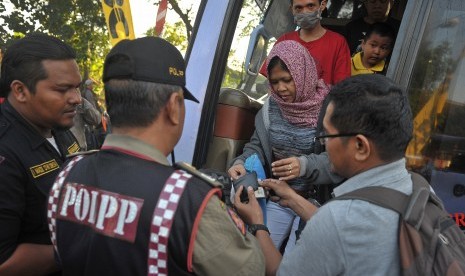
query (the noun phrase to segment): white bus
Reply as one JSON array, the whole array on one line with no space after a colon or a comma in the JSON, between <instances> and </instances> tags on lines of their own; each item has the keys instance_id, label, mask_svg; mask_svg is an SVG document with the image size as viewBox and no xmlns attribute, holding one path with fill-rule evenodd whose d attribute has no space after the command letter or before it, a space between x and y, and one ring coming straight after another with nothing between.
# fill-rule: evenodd
<instances>
[{"instance_id":1,"label":"white bus","mask_svg":"<svg viewBox=\"0 0 465 276\"><path fill-rule=\"evenodd\" d=\"M194 33L187 52L187 86L200 101L200 105L186 102L186 121L183 135L174 152L175 159L190 162L198 168L212 168L224 171L229 161L238 154L253 132L255 114L261 106L260 99L266 92L265 79L256 72L276 38L284 33L295 29L289 0L229 0L202 0L194 27ZM408 94L415 119L414 137L405 154L409 169L420 172L429 179L436 192L443 200L449 212L460 226L465 226L465 0L395 0L391 16L401 20L401 24L388 69L387 75L403 87ZM327 28L340 32L348 21L361 15L364 9L360 0L330 0L326 17L321 21ZM237 62L232 54L245 53L242 77L234 84L226 76L227 68L237 67ZM257 27L248 29L243 17L250 14L258 14L252 22ZM239 35L250 36L249 46L242 44Z\"/></svg>"}]
</instances>

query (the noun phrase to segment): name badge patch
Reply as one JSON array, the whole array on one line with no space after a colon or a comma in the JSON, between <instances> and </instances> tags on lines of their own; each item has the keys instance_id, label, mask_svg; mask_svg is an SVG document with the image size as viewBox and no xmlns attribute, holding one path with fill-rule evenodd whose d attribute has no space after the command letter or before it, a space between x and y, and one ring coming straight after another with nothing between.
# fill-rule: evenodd
<instances>
[{"instance_id":1,"label":"name badge patch","mask_svg":"<svg viewBox=\"0 0 465 276\"><path fill-rule=\"evenodd\" d=\"M90 227L95 231L107 236L124 240L134 242L137 230L137 226L144 200L137 198L119 194L76 183L66 183L63 189L59 205L57 210L59 218L70 221Z\"/></svg>"},{"instance_id":2,"label":"name badge patch","mask_svg":"<svg viewBox=\"0 0 465 276\"><path fill-rule=\"evenodd\" d=\"M33 178L37 178L50 172L55 170L59 168L59 166L56 160L54 159L51 160L46 162L32 167L30 169Z\"/></svg>"},{"instance_id":3,"label":"name badge patch","mask_svg":"<svg viewBox=\"0 0 465 276\"><path fill-rule=\"evenodd\" d=\"M79 145L75 142L71 145L71 146L67 148L68 154L70 154L78 152L80 149Z\"/></svg>"}]
</instances>

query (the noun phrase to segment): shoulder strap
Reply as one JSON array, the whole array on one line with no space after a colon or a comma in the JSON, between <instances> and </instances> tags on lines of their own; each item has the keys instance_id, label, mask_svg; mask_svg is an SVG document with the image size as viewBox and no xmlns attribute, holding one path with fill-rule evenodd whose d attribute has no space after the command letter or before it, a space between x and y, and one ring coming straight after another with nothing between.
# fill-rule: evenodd
<instances>
[{"instance_id":1,"label":"shoulder strap","mask_svg":"<svg viewBox=\"0 0 465 276\"><path fill-rule=\"evenodd\" d=\"M333 199L339 200L356 199L367 201L376 205L393 210L400 214L403 218L406 221L417 229L419 229L424 216L426 204L430 198L430 191L428 182L420 175L411 171L413 186L413 190L411 196L408 196L401 192L389 188L381 187L368 187L359 189L340 196ZM434 197L431 197L434 203L435 202ZM442 206L439 200L438 205Z\"/></svg>"},{"instance_id":2,"label":"shoulder strap","mask_svg":"<svg viewBox=\"0 0 465 276\"><path fill-rule=\"evenodd\" d=\"M0 137L1 137L6 133L10 126L10 124L6 119L5 117L0 117Z\"/></svg>"},{"instance_id":3,"label":"shoulder strap","mask_svg":"<svg viewBox=\"0 0 465 276\"><path fill-rule=\"evenodd\" d=\"M58 175L49 193L48 208L47 215L48 221L48 225L52 243L54 247L56 253L58 254L56 238L56 220L58 204L61 189L68 175L71 170L80 160L85 157L82 155L78 155L68 162L65 168L62 169Z\"/></svg>"},{"instance_id":4,"label":"shoulder strap","mask_svg":"<svg viewBox=\"0 0 465 276\"><path fill-rule=\"evenodd\" d=\"M92 150L85 151L81 151L74 153L73 153L66 155L66 158L70 158L81 155L90 155L96 153L100 151L99 149L94 149Z\"/></svg>"},{"instance_id":5,"label":"shoulder strap","mask_svg":"<svg viewBox=\"0 0 465 276\"><path fill-rule=\"evenodd\" d=\"M223 184L214 178L198 170L194 167L186 162L181 161L176 163L175 162L175 167L179 168L183 170L192 175L194 175L205 181L207 183L214 188L223 188Z\"/></svg>"},{"instance_id":6,"label":"shoulder strap","mask_svg":"<svg viewBox=\"0 0 465 276\"><path fill-rule=\"evenodd\" d=\"M430 185L424 177L419 174L414 172L410 172L411 176L412 174L412 179L414 187L415 188L412 189L417 190L421 188L424 188L430 191L429 200L430 201L436 205L441 209L445 209L442 202L437 196L434 192L434 190L432 193Z\"/></svg>"},{"instance_id":7,"label":"shoulder strap","mask_svg":"<svg viewBox=\"0 0 465 276\"><path fill-rule=\"evenodd\" d=\"M150 236L148 258L148 276L161 275L168 275L168 243L172 224L174 220L174 216L187 183L192 176L191 174L181 170L175 170L166 181L162 191L159 197L153 214L152 223L150 231Z\"/></svg>"},{"instance_id":8,"label":"shoulder strap","mask_svg":"<svg viewBox=\"0 0 465 276\"><path fill-rule=\"evenodd\" d=\"M395 190L383 187L366 187L341 195L333 199L337 200L341 200L356 199L367 201L382 207L390 209L400 214L403 214L407 207L409 202L409 196Z\"/></svg>"},{"instance_id":9,"label":"shoulder strap","mask_svg":"<svg viewBox=\"0 0 465 276\"><path fill-rule=\"evenodd\" d=\"M413 189L409 204L403 215L405 221L406 221L413 226L418 230L424 217L426 205L430 197L431 192L430 190L429 183L420 175L414 172L410 172L412 179L413 185Z\"/></svg>"}]
</instances>

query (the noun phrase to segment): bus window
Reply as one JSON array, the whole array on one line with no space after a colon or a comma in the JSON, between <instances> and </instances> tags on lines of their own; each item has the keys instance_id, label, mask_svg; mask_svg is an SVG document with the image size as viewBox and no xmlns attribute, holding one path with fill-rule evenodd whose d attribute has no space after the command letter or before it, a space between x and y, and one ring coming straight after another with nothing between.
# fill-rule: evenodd
<instances>
[{"instance_id":1,"label":"bus window","mask_svg":"<svg viewBox=\"0 0 465 276\"><path fill-rule=\"evenodd\" d=\"M241 10L234 34L233 43L229 52L226 69L223 76L216 112L213 141L208 151L207 165L212 166L219 164L215 169L224 169L224 158L219 158L219 152L226 152L221 156L234 156L240 146L229 147L229 145L236 145L240 139L241 145L249 139L253 128L253 118L266 97L269 90L269 86L266 78L258 73L258 69L277 38L286 33L296 29L289 1L268 1L265 13L257 6L255 0L245 0ZM345 24L353 18L362 17L364 8L361 1L355 0L341 1L333 0L328 3L328 8L323 14L322 24L329 29L335 30L342 33ZM237 118L241 121L232 120L233 108L238 108ZM237 134L229 131L233 129L232 125L236 126ZM234 141L219 142L225 137ZM261 36L255 37L255 32L259 32ZM247 110L248 114L241 114ZM263 49L255 51L258 47ZM225 150L226 146L231 149ZM404 0L395 3L405 2Z\"/></svg>"},{"instance_id":2,"label":"bus window","mask_svg":"<svg viewBox=\"0 0 465 276\"><path fill-rule=\"evenodd\" d=\"M228 58L227 65L224 76L223 77L222 88L230 88L239 89L253 99L258 99L267 93L266 77L259 75L250 78L245 69L244 62L246 58L246 52L249 39L253 30L259 23L262 16L262 10L255 4L255 0L245 0L235 31L233 41ZM268 40L264 41L259 42L265 44L263 48L268 49L270 43Z\"/></svg>"},{"instance_id":3,"label":"bus window","mask_svg":"<svg viewBox=\"0 0 465 276\"><path fill-rule=\"evenodd\" d=\"M463 77L465 73L465 6L462 0L452 1L433 1L420 44L419 51L415 58L413 70L407 89L414 117L414 129L413 138L407 149L406 155L409 168L422 173L431 179L431 183L437 194L441 197L450 213L462 212L465 200L465 126L463 120L465 116L465 81Z\"/></svg>"}]
</instances>

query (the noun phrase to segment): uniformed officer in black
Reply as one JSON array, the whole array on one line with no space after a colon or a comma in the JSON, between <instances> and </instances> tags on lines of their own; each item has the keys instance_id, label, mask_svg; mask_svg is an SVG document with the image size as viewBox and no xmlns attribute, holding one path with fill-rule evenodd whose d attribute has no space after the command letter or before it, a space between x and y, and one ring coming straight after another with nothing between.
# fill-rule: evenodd
<instances>
[{"instance_id":1,"label":"uniformed officer in black","mask_svg":"<svg viewBox=\"0 0 465 276\"><path fill-rule=\"evenodd\" d=\"M48 230L46 207L49 191L67 155L79 151L79 147L73 135L66 129L72 126L77 106L81 101L77 88L81 81L74 50L58 39L43 34L34 34L21 39L10 46L4 55L1 66L0 93L7 99L0 107L0 275L38 275L50 273L58 270L54 257L54 253Z\"/></svg>"},{"instance_id":2,"label":"uniformed officer in black","mask_svg":"<svg viewBox=\"0 0 465 276\"><path fill-rule=\"evenodd\" d=\"M216 181L212 180L186 165L171 167L166 157L171 152L181 136L185 114L184 99L198 102L185 87L185 64L180 52L167 41L152 36L133 40L122 40L111 50L105 61L103 77L107 108L113 125L113 133L108 135L100 151L96 153L78 156L66 165L52 188L49 207L52 235L56 239L57 252L65 275L264 275L264 258L256 239L245 230L245 226L240 218L220 201L221 190Z\"/></svg>"}]
</instances>

